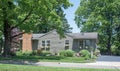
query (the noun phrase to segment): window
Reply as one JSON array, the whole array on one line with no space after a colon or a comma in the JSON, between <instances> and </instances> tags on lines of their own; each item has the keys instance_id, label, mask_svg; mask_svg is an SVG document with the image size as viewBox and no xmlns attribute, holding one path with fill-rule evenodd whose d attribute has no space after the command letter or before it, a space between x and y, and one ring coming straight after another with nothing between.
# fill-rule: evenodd
<instances>
[{"instance_id":1,"label":"window","mask_svg":"<svg viewBox=\"0 0 120 71\"><path fill-rule=\"evenodd\" d=\"M83 40L79 40L79 47L82 48L83 48Z\"/></svg>"},{"instance_id":2,"label":"window","mask_svg":"<svg viewBox=\"0 0 120 71\"><path fill-rule=\"evenodd\" d=\"M66 39L65 44L69 44L69 40L67 40Z\"/></svg>"},{"instance_id":3,"label":"window","mask_svg":"<svg viewBox=\"0 0 120 71\"><path fill-rule=\"evenodd\" d=\"M42 41L42 50L49 51L50 49L50 40L45 40L47 41Z\"/></svg>"},{"instance_id":4,"label":"window","mask_svg":"<svg viewBox=\"0 0 120 71\"><path fill-rule=\"evenodd\" d=\"M46 42L47 46L50 46L50 40L49 40L47 41Z\"/></svg>"},{"instance_id":5,"label":"window","mask_svg":"<svg viewBox=\"0 0 120 71\"><path fill-rule=\"evenodd\" d=\"M69 49L69 40L65 40L65 50Z\"/></svg>"},{"instance_id":6,"label":"window","mask_svg":"<svg viewBox=\"0 0 120 71\"><path fill-rule=\"evenodd\" d=\"M42 41L42 46L45 47L45 41Z\"/></svg>"}]
</instances>

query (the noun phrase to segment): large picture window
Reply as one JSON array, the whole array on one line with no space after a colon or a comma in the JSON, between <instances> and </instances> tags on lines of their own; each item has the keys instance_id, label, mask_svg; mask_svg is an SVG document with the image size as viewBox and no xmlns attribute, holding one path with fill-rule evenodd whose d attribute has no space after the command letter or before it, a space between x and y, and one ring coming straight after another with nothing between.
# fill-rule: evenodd
<instances>
[{"instance_id":1,"label":"large picture window","mask_svg":"<svg viewBox=\"0 0 120 71\"><path fill-rule=\"evenodd\" d=\"M50 49L50 40L43 40L42 43L42 50L49 51Z\"/></svg>"}]
</instances>

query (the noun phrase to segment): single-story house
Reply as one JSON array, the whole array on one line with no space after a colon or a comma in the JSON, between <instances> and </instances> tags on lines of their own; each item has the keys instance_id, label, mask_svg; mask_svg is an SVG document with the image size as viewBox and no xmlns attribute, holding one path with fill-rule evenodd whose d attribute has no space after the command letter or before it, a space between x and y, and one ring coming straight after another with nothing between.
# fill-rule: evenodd
<instances>
[{"instance_id":1,"label":"single-story house","mask_svg":"<svg viewBox=\"0 0 120 71\"><path fill-rule=\"evenodd\" d=\"M78 52L82 49L87 49L96 48L96 45L98 37L98 33L94 32L88 33L67 33L65 34L65 38L60 38L60 35L55 31L57 30L53 30L47 33L41 34L23 34L23 37L21 38L22 42L22 51L31 51L39 49L52 52L53 53L57 53L61 51L61 50L65 50L70 49L76 52Z\"/></svg>"}]
</instances>

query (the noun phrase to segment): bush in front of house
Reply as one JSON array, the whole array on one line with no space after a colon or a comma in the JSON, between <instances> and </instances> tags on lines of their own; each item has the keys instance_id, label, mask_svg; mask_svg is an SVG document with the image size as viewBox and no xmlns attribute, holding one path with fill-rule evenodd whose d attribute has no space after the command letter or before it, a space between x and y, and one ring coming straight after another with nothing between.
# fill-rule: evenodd
<instances>
[{"instance_id":1,"label":"bush in front of house","mask_svg":"<svg viewBox=\"0 0 120 71\"><path fill-rule=\"evenodd\" d=\"M32 55L37 55L37 50L33 50L32 53Z\"/></svg>"},{"instance_id":2,"label":"bush in front of house","mask_svg":"<svg viewBox=\"0 0 120 71\"><path fill-rule=\"evenodd\" d=\"M51 52L47 51L43 51L38 55L43 56L51 56L53 54Z\"/></svg>"},{"instance_id":3,"label":"bush in front of house","mask_svg":"<svg viewBox=\"0 0 120 71\"><path fill-rule=\"evenodd\" d=\"M95 49L94 53L93 54L98 57L99 55L100 57L100 50L99 49Z\"/></svg>"},{"instance_id":4,"label":"bush in front of house","mask_svg":"<svg viewBox=\"0 0 120 71\"><path fill-rule=\"evenodd\" d=\"M85 60L91 59L90 58L90 52L87 50L84 49L79 52L80 56L85 58Z\"/></svg>"},{"instance_id":5,"label":"bush in front of house","mask_svg":"<svg viewBox=\"0 0 120 71\"><path fill-rule=\"evenodd\" d=\"M17 51L16 54L16 56L23 56L23 55L22 51Z\"/></svg>"},{"instance_id":6,"label":"bush in front of house","mask_svg":"<svg viewBox=\"0 0 120 71\"><path fill-rule=\"evenodd\" d=\"M67 57L72 57L74 55L74 51L70 50L64 50L60 52L60 56Z\"/></svg>"},{"instance_id":7,"label":"bush in front of house","mask_svg":"<svg viewBox=\"0 0 120 71\"><path fill-rule=\"evenodd\" d=\"M16 56L31 56L32 54L32 52L30 51L23 52L21 51L17 51L16 54Z\"/></svg>"},{"instance_id":8,"label":"bush in front of house","mask_svg":"<svg viewBox=\"0 0 120 71\"><path fill-rule=\"evenodd\" d=\"M30 51L23 52L23 55L26 56L31 56L32 54L32 52L31 51Z\"/></svg>"}]
</instances>

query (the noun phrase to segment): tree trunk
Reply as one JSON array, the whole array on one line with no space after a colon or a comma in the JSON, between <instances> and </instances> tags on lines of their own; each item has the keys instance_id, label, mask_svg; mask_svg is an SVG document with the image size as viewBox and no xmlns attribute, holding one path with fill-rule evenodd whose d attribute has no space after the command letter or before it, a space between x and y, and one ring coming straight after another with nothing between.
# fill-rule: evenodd
<instances>
[{"instance_id":1,"label":"tree trunk","mask_svg":"<svg viewBox=\"0 0 120 71\"><path fill-rule=\"evenodd\" d=\"M10 25L9 25L7 20L4 20L4 47L3 56L6 57L10 56L10 55L11 51L10 53L11 43L11 34Z\"/></svg>"},{"instance_id":2,"label":"tree trunk","mask_svg":"<svg viewBox=\"0 0 120 71\"><path fill-rule=\"evenodd\" d=\"M108 49L107 53L111 55L111 44L112 34L112 30L110 26L110 24L107 28L107 37L108 35L107 44L107 51Z\"/></svg>"},{"instance_id":3,"label":"tree trunk","mask_svg":"<svg viewBox=\"0 0 120 71\"><path fill-rule=\"evenodd\" d=\"M3 40L4 39L0 38L0 54L2 52L3 44Z\"/></svg>"},{"instance_id":4,"label":"tree trunk","mask_svg":"<svg viewBox=\"0 0 120 71\"><path fill-rule=\"evenodd\" d=\"M109 35L107 44L108 54L112 55L111 54L111 36L110 37Z\"/></svg>"}]
</instances>

